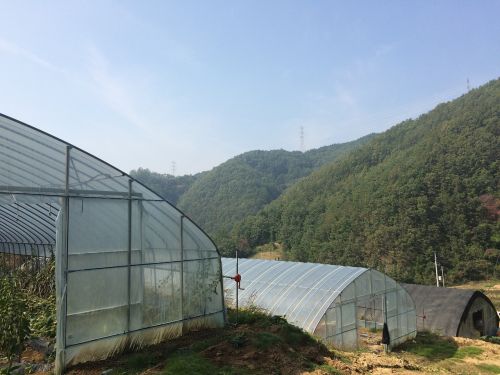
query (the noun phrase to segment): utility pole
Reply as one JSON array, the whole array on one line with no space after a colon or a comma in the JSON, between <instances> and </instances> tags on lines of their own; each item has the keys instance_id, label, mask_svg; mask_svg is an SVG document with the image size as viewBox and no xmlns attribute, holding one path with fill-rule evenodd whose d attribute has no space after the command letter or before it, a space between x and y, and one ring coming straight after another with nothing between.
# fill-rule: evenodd
<instances>
[{"instance_id":1,"label":"utility pole","mask_svg":"<svg viewBox=\"0 0 500 375\"><path fill-rule=\"evenodd\" d=\"M441 274L442 282L442 286L445 287L444 271L444 269L442 265L441 267Z\"/></svg>"},{"instance_id":2,"label":"utility pole","mask_svg":"<svg viewBox=\"0 0 500 375\"><path fill-rule=\"evenodd\" d=\"M467 90L469 93L470 89L470 85L469 78L467 78Z\"/></svg>"},{"instance_id":3,"label":"utility pole","mask_svg":"<svg viewBox=\"0 0 500 375\"><path fill-rule=\"evenodd\" d=\"M434 252L435 269L436 279L436 286L439 287L439 279L438 270L437 259L436 252Z\"/></svg>"}]
</instances>

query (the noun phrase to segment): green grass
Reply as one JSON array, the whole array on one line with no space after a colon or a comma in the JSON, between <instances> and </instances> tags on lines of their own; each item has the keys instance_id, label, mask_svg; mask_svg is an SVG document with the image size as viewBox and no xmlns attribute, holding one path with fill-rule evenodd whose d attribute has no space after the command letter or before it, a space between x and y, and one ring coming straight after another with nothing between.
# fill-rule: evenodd
<instances>
[{"instance_id":1,"label":"green grass","mask_svg":"<svg viewBox=\"0 0 500 375\"><path fill-rule=\"evenodd\" d=\"M190 349L196 352L200 352L218 343L222 340L223 336L216 336L203 340L199 340L190 345Z\"/></svg>"},{"instance_id":2,"label":"green grass","mask_svg":"<svg viewBox=\"0 0 500 375\"><path fill-rule=\"evenodd\" d=\"M151 366L156 362L157 358L153 354L146 352L137 353L133 354L127 359L126 364L126 368L133 371L139 371Z\"/></svg>"},{"instance_id":3,"label":"green grass","mask_svg":"<svg viewBox=\"0 0 500 375\"><path fill-rule=\"evenodd\" d=\"M283 341L281 337L277 335L267 332L260 332L255 335L254 340L254 344L258 349L265 350L273 346L280 345Z\"/></svg>"},{"instance_id":4,"label":"green grass","mask_svg":"<svg viewBox=\"0 0 500 375\"><path fill-rule=\"evenodd\" d=\"M263 327L270 326L270 317L267 313L257 308L248 307L250 308L240 309L236 315L236 310L232 309L228 309L228 318L229 322L235 324L237 319L238 324L258 325Z\"/></svg>"},{"instance_id":5,"label":"green grass","mask_svg":"<svg viewBox=\"0 0 500 375\"><path fill-rule=\"evenodd\" d=\"M453 356L453 358L459 359L463 359L467 357L474 357L478 356L484 352L484 350L480 348L472 346L465 346L467 347L462 347L457 350Z\"/></svg>"},{"instance_id":6,"label":"green grass","mask_svg":"<svg viewBox=\"0 0 500 375\"><path fill-rule=\"evenodd\" d=\"M432 361L438 361L454 357L458 350L457 344L450 340L441 337L435 334L428 332L423 332L418 334L414 342L405 343L399 349L424 357Z\"/></svg>"},{"instance_id":7,"label":"green grass","mask_svg":"<svg viewBox=\"0 0 500 375\"><path fill-rule=\"evenodd\" d=\"M316 343L316 340L299 328L286 323L281 325L279 333L282 338L283 338L285 342L292 346L312 345Z\"/></svg>"},{"instance_id":8,"label":"green grass","mask_svg":"<svg viewBox=\"0 0 500 375\"><path fill-rule=\"evenodd\" d=\"M210 362L199 355L195 353L190 352L188 353L177 353L173 355L167 359L163 374L168 375L183 374L188 375L192 374L193 375L199 374L200 375L209 375L217 373L217 368Z\"/></svg>"},{"instance_id":9,"label":"green grass","mask_svg":"<svg viewBox=\"0 0 500 375\"><path fill-rule=\"evenodd\" d=\"M219 368L197 353L188 351L183 353L178 352L169 357L166 362L166 365L163 372L164 375L229 375L244 374L247 372L243 369L234 369L227 367Z\"/></svg>"},{"instance_id":10,"label":"green grass","mask_svg":"<svg viewBox=\"0 0 500 375\"><path fill-rule=\"evenodd\" d=\"M325 364L314 367L316 370L320 370L330 375L340 375L343 373L339 371L339 370L332 366Z\"/></svg>"},{"instance_id":11,"label":"green grass","mask_svg":"<svg viewBox=\"0 0 500 375\"><path fill-rule=\"evenodd\" d=\"M487 372L493 374L500 374L500 366L499 366L492 364L477 364L476 367L485 372Z\"/></svg>"}]
</instances>

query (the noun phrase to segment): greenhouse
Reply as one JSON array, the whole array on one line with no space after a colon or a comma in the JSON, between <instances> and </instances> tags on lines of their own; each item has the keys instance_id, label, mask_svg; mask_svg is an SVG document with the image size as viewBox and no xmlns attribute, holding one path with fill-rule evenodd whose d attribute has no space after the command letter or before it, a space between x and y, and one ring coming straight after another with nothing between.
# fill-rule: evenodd
<instances>
[{"instance_id":1,"label":"greenhouse","mask_svg":"<svg viewBox=\"0 0 500 375\"><path fill-rule=\"evenodd\" d=\"M241 289L238 294L239 305L245 307L257 307L271 314L285 317L288 322L297 326L328 343L343 349L353 349L361 347L362 339L370 332L378 331L381 339L381 332L386 322L390 338L389 349L394 347L416 336L416 315L414 302L405 289L389 277L373 269L298 262L250 259L240 259L238 267L241 278ZM235 305L235 284L227 278L224 287L227 305ZM224 275L234 275L236 271L236 258L222 258L222 262Z\"/></svg>"},{"instance_id":2,"label":"greenhouse","mask_svg":"<svg viewBox=\"0 0 500 375\"><path fill-rule=\"evenodd\" d=\"M429 331L446 336L458 336L472 338L477 338L487 335L496 335L498 330L499 318L497 311L491 300L479 290L438 287L433 286L410 284L402 284L414 300L418 316L417 323L417 331Z\"/></svg>"},{"instance_id":3,"label":"greenhouse","mask_svg":"<svg viewBox=\"0 0 500 375\"><path fill-rule=\"evenodd\" d=\"M222 326L225 318L220 255L215 245L206 234L181 212L130 176L80 149L50 135L4 115L0 116L0 268L19 267L28 259L34 259L39 267L51 257L55 258L57 311L56 372L61 373L66 366L80 362L105 358L124 349L139 347L175 337L193 329Z\"/></svg>"}]
</instances>

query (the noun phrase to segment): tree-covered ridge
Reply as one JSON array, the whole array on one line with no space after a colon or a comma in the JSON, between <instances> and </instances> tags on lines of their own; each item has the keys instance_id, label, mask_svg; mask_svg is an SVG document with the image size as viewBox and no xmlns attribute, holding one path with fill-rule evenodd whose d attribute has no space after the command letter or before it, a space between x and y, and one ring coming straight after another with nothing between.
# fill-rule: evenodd
<instances>
[{"instance_id":1,"label":"tree-covered ridge","mask_svg":"<svg viewBox=\"0 0 500 375\"><path fill-rule=\"evenodd\" d=\"M251 151L237 156L216 167L196 180L191 187L179 200L179 207L207 231L218 237L232 229L234 223L256 213L267 204L274 200L287 188L301 178L309 174L319 166L332 161L356 147L368 141L374 135L370 135L352 142L328 146L302 153L298 151L291 152L283 150L261 151Z\"/></svg>"},{"instance_id":2,"label":"tree-covered ridge","mask_svg":"<svg viewBox=\"0 0 500 375\"><path fill-rule=\"evenodd\" d=\"M130 175L154 191L169 202L175 205L179 199L191 186L194 182L201 174L191 175L187 175L176 177L172 175L153 172L146 168L139 168L136 170L131 170Z\"/></svg>"},{"instance_id":3,"label":"tree-covered ridge","mask_svg":"<svg viewBox=\"0 0 500 375\"><path fill-rule=\"evenodd\" d=\"M291 187L277 199L257 214L237 225L230 238L225 238L220 244L230 253L235 246L247 250L262 244L277 241L282 242L289 258L299 260L373 267L386 272L399 280L418 282L430 282L433 277L433 253L436 252L449 281L479 278L492 271L500 248L500 224L494 212L498 212L500 165L500 80L496 80L451 102L439 105L433 110L415 120L408 120L390 129L335 163L324 166ZM485 202L496 202L498 208L485 207Z\"/></svg>"}]
</instances>

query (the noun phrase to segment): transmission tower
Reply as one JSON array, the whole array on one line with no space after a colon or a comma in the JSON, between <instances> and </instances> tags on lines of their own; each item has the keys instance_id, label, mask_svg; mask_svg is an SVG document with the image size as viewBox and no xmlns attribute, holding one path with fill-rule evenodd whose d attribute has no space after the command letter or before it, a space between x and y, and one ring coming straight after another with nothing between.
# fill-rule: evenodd
<instances>
[{"instance_id":1,"label":"transmission tower","mask_svg":"<svg viewBox=\"0 0 500 375\"><path fill-rule=\"evenodd\" d=\"M175 176L176 170L176 163L177 162L173 161L172 160L171 165L172 176Z\"/></svg>"},{"instance_id":2,"label":"transmission tower","mask_svg":"<svg viewBox=\"0 0 500 375\"><path fill-rule=\"evenodd\" d=\"M303 153L305 150L304 133L304 128L302 125L300 128L300 149Z\"/></svg>"},{"instance_id":3,"label":"transmission tower","mask_svg":"<svg viewBox=\"0 0 500 375\"><path fill-rule=\"evenodd\" d=\"M469 93L470 89L470 85L469 78L467 78L467 90Z\"/></svg>"}]
</instances>

